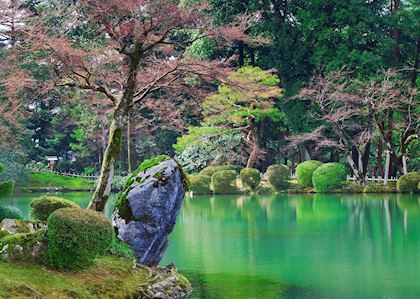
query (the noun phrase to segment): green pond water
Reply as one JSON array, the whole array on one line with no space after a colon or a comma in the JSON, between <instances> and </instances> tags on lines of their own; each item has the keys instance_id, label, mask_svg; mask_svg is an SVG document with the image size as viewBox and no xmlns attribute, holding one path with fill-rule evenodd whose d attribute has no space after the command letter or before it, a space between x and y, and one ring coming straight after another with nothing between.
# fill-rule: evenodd
<instances>
[{"instance_id":1,"label":"green pond water","mask_svg":"<svg viewBox=\"0 0 420 299\"><path fill-rule=\"evenodd\" d=\"M179 271L189 278L194 288L193 298L420 298L420 196L411 195L312 195L248 196L199 196L185 200L162 265L172 262L177 265ZM20 195L8 201L28 215L28 203L35 195ZM69 193L59 195L72 200L85 207L91 195L86 193ZM107 215L111 213L111 207L107 208Z\"/></svg>"}]
</instances>

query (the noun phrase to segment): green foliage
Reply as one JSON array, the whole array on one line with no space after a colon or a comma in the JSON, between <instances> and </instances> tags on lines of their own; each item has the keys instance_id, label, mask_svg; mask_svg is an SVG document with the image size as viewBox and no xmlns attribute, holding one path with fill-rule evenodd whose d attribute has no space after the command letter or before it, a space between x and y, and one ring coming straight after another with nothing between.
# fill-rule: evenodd
<instances>
[{"instance_id":1,"label":"green foliage","mask_svg":"<svg viewBox=\"0 0 420 299\"><path fill-rule=\"evenodd\" d=\"M240 171L240 177L243 185L248 187L249 188L253 191L257 189L260 183L261 179L260 173L258 169L250 168L245 168Z\"/></svg>"},{"instance_id":2,"label":"green foliage","mask_svg":"<svg viewBox=\"0 0 420 299\"><path fill-rule=\"evenodd\" d=\"M418 186L420 182L420 172L410 172L400 177L397 182L397 188L398 192L407 193L416 193L418 190Z\"/></svg>"},{"instance_id":3,"label":"green foliage","mask_svg":"<svg viewBox=\"0 0 420 299\"><path fill-rule=\"evenodd\" d=\"M72 269L83 268L92 264L94 259L98 256L104 254L111 244L114 234L112 225L108 219L102 214L90 210L86 210L75 208L67 208L57 210L51 214L48 220L48 240L47 257L46 264L52 267L63 269Z\"/></svg>"},{"instance_id":4,"label":"green foliage","mask_svg":"<svg viewBox=\"0 0 420 299\"><path fill-rule=\"evenodd\" d=\"M59 209L66 208L81 208L77 204L65 199L57 197L49 196L42 196L38 198L31 201L30 206L31 212L31 216L35 219L42 221L47 221L48 217L55 211Z\"/></svg>"},{"instance_id":5,"label":"green foliage","mask_svg":"<svg viewBox=\"0 0 420 299\"><path fill-rule=\"evenodd\" d=\"M202 147L207 145L208 138L215 136L220 135L225 131L221 128L209 127L198 127L190 126L188 129L188 134L182 136L177 138L177 143L173 145L175 150L178 154L185 150L188 147L193 146Z\"/></svg>"},{"instance_id":6,"label":"green foliage","mask_svg":"<svg viewBox=\"0 0 420 299\"><path fill-rule=\"evenodd\" d=\"M0 205L0 222L5 219L22 219L23 217L22 212L18 209L14 207L10 206Z\"/></svg>"},{"instance_id":7,"label":"green foliage","mask_svg":"<svg viewBox=\"0 0 420 299\"><path fill-rule=\"evenodd\" d=\"M318 167L313 173L312 182L316 192L327 192L341 185L342 182L346 181L347 175L347 169L343 164L339 163L327 163Z\"/></svg>"},{"instance_id":8,"label":"green foliage","mask_svg":"<svg viewBox=\"0 0 420 299\"><path fill-rule=\"evenodd\" d=\"M15 183L11 180L6 180L8 181L0 181L0 199L9 195L13 193ZM4 168L3 164L0 163L0 174L4 169Z\"/></svg>"},{"instance_id":9,"label":"green foliage","mask_svg":"<svg viewBox=\"0 0 420 299\"><path fill-rule=\"evenodd\" d=\"M311 187L313 186L312 181L312 177L313 173L317 168L323 164L322 162L315 160L310 160L300 163L296 168L296 174L297 180L299 184L305 187Z\"/></svg>"},{"instance_id":10,"label":"green foliage","mask_svg":"<svg viewBox=\"0 0 420 299\"><path fill-rule=\"evenodd\" d=\"M236 185L237 172L234 170L220 170L222 171L215 172L211 177L211 186L214 193L219 194L233 194L238 193L238 189Z\"/></svg>"},{"instance_id":11,"label":"green foliage","mask_svg":"<svg viewBox=\"0 0 420 299\"><path fill-rule=\"evenodd\" d=\"M192 190L193 191L195 195L200 195L211 194L212 192L211 187L210 189L211 181L211 177L206 175L200 174L193 174L188 176L190 183L190 190Z\"/></svg>"},{"instance_id":12,"label":"green foliage","mask_svg":"<svg viewBox=\"0 0 420 299\"><path fill-rule=\"evenodd\" d=\"M112 242L108 250L108 252L112 255L130 260L135 260L136 258L134 252L131 247L127 244L123 242L115 236L114 236L112 240Z\"/></svg>"},{"instance_id":13,"label":"green foliage","mask_svg":"<svg viewBox=\"0 0 420 299\"><path fill-rule=\"evenodd\" d=\"M238 173L242 168L242 166L236 165L213 165L205 168L201 171L200 172L199 174L209 176L211 177L214 173L221 171L228 170L233 170Z\"/></svg>"},{"instance_id":14,"label":"green foliage","mask_svg":"<svg viewBox=\"0 0 420 299\"><path fill-rule=\"evenodd\" d=\"M289 185L288 181L290 178L290 172L287 166L285 165L272 165L267 168L267 169L264 176L268 181L273 188L278 191L286 189Z\"/></svg>"}]
</instances>

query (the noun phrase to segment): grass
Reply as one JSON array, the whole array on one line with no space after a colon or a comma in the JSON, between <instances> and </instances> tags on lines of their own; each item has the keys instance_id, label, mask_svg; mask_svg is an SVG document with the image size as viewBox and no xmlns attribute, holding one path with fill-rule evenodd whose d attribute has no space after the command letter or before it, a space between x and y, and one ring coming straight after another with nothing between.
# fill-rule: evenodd
<instances>
[{"instance_id":1,"label":"grass","mask_svg":"<svg viewBox=\"0 0 420 299\"><path fill-rule=\"evenodd\" d=\"M27 182L22 186L17 186L17 189L22 192L25 191L45 191L49 190L64 191L88 191L92 190L95 186L95 181L90 180L82 178L71 177L65 176L49 173L30 173Z\"/></svg>"},{"instance_id":2,"label":"grass","mask_svg":"<svg viewBox=\"0 0 420 299\"><path fill-rule=\"evenodd\" d=\"M95 265L87 270L76 272L60 272L51 270L39 265L24 263L12 263L0 261L0 298L112 298L130 298L139 291L139 286L147 281L148 273L146 269L138 268L133 268L133 263L119 258L107 256L97 259Z\"/></svg>"}]
</instances>

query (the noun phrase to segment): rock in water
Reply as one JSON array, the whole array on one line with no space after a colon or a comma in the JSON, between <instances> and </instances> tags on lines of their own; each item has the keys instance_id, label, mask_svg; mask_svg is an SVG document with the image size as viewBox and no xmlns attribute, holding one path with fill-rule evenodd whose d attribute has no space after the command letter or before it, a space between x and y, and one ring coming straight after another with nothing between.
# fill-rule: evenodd
<instances>
[{"instance_id":1,"label":"rock in water","mask_svg":"<svg viewBox=\"0 0 420 299\"><path fill-rule=\"evenodd\" d=\"M130 245L134 251L140 264L151 266L156 265L160 262L168 244L168 236L172 231L175 225L177 216L187 189L187 180L181 168L177 162L169 157L165 157L163 162L156 160L156 166L152 161L148 161L149 166L145 166L144 162L135 173L128 180L124 188L117 201L115 210L112 216L112 222L117 231L118 237L124 242Z\"/></svg>"}]
</instances>

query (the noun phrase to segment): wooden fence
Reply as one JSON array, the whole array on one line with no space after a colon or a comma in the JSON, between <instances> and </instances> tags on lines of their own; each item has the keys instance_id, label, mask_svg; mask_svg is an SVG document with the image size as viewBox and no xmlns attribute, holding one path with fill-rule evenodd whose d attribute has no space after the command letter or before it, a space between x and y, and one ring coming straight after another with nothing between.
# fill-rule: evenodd
<instances>
[{"instance_id":1,"label":"wooden fence","mask_svg":"<svg viewBox=\"0 0 420 299\"><path fill-rule=\"evenodd\" d=\"M74 173L64 172L60 172L52 170L41 170L33 169L29 168L30 171L38 173L51 173L64 176L73 177L82 178L90 180L94 180L98 179L98 176L96 175L86 175Z\"/></svg>"}]
</instances>

